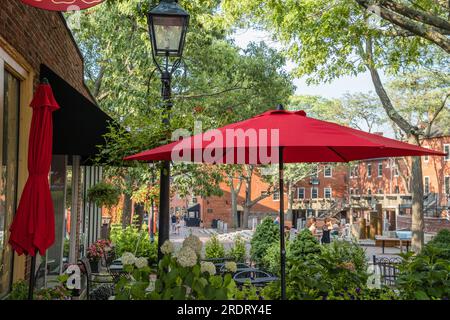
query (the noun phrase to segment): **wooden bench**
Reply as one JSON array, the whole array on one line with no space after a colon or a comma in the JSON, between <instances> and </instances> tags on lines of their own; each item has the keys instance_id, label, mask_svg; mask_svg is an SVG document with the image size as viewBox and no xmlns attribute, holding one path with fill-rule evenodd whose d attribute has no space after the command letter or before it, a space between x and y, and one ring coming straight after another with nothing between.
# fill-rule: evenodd
<instances>
[{"instance_id":1,"label":"wooden bench","mask_svg":"<svg viewBox=\"0 0 450 320\"><path fill-rule=\"evenodd\" d=\"M401 251L402 253L403 251L403 247L405 244L406 248L407 253L409 251L409 247L411 244L411 239L405 239L389 237L381 236L375 236L375 246L381 246L382 248L382 254L386 253L385 252L385 247L395 247L399 246Z\"/></svg>"}]
</instances>

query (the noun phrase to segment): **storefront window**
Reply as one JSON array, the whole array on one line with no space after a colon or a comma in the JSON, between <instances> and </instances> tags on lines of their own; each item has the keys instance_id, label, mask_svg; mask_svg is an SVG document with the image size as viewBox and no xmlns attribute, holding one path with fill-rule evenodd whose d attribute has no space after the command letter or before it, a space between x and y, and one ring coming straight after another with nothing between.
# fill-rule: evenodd
<instances>
[{"instance_id":1,"label":"storefront window","mask_svg":"<svg viewBox=\"0 0 450 320\"><path fill-rule=\"evenodd\" d=\"M7 245L8 237L8 227L12 220L15 210L17 199L17 175L18 141L19 116L20 96L20 80L16 78L13 74L9 72L0 63L0 135L0 159L1 163L0 190L0 288L0 297L4 295L9 291L12 273L11 267L12 257L12 252L11 247Z\"/></svg>"}]
</instances>

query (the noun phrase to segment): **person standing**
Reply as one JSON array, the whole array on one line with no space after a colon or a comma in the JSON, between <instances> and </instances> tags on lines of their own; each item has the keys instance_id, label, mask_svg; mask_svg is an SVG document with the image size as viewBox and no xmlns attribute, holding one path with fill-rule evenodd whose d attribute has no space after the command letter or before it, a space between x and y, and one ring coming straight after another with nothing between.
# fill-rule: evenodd
<instances>
[{"instance_id":1,"label":"person standing","mask_svg":"<svg viewBox=\"0 0 450 320\"><path fill-rule=\"evenodd\" d=\"M316 218L312 218L310 224L309 228L308 228L314 236L315 234L316 236L317 230L316 222L317 224Z\"/></svg>"},{"instance_id":2,"label":"person standing","mask_svg":"<svg viewBox=\"0 0 450 320\"><path fill-rule=\"evenodd\" d=\"M328 244L331 242L330 233L333 227L329 218L325 218L324 224L322 228L322 236L321 240L322 244Z\"/></svg>"}]
</instances>

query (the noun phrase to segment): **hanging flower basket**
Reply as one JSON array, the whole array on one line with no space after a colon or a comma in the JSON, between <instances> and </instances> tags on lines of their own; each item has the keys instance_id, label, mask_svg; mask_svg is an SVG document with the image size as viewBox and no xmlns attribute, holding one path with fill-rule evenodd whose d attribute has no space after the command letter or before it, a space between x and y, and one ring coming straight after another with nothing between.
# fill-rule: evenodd
<instances>
[{"instance_id":1,"label":"hanging flower basket","mask_svg":"<svg viewBox=\"0 0 450 320\"><path fill-rule=\"evenodd\" d=\"M87 195L88 201L95 204L99 207L105 207L110 209L115 206L119 203L120 193L121 195L120 189L113 185L109 183L104 182L100 182L90 188L89 189Z\"/></svg>"}]
</instances>

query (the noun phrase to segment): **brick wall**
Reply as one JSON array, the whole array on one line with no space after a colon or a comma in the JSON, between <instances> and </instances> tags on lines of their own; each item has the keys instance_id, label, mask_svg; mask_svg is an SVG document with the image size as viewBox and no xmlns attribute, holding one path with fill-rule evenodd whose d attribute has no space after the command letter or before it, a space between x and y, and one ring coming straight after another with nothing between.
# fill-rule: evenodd
<instances>
[{"instance_id":1,"label":"brick wall","mask_svg":"<svg viewBox=\"0 0 450 320\"><path fill-rule=\"evenodd\" d=\"M425 225L425 232L430 233L435 233L442 229L446 229L450 230L450 221L446 219L442 218L425 217L424 219ZM397 219L397 229L409 229L410 231L411 225L411 217L409 216L398 216Z\"/></svg>"},{"instance_id":2,"label":"brick wall","mask_svg":"<svg viewBox=\"0 0 450 320\"><path fill-rule=\"evenodd\" d=\"M0 36L19 53L21 54L34 70L36 75L36 85L39 78L40 65L45 64L67 82L87 98L93 100L83 82L83 61L79 51L62 17L59 13L41 10L24 4L19 0L2 0L0 3Z\"/></svg>"}]
</instances>

